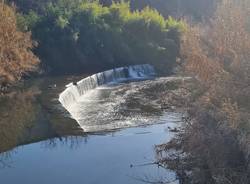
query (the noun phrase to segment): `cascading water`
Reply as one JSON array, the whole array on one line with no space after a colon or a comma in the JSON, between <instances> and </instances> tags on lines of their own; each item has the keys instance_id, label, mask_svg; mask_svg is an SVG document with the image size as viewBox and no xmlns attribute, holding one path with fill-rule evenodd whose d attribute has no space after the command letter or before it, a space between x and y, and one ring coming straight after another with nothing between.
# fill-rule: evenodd
<instances>
[{"instance_id":1,"label":"cascading water","mask_svg":"<svg viewBox=\"0 0 250 184\"><path fill-rule=\"evenodd\" d=\"M126 67L118 68L98 73L81 80L76 83L71 83L66 86L66 90L61 93L59 97L59 100L65 109L71 114L72 118L76 120L84 130L90 132L92 131L107 130L119 128L136 125L135 120L138 125L142 118L138 116L124 115L123 112L126 112L131 109L124 109L120 111L124 102L126 97L132 93L136 92L137 87L139 83L131 83L121 84L121 82L130 81L136 81L144 79L149 79L154 77L156 73L153 67L147 63L143 65L138 65ZM109 85L111 84L118 84L116 85ZM134 122L130 119L133 118ZM90 92L88 91L93 90Z\"/></svg>"},{"instance_id":2,"label":"cascading water","mask_svg":"<svg viewBox=\"0 0 250 184\"><path fill-rule=\"evenodd\" d=\"M143 64L145 65L138 65L126 67L123 67L110 70L95 74L81 80L75 85L72 83L66 85L67 89L60 94L59 99L61 103L66 109L75 103L76 103L79 98L83 95L90 90L102 85L107 84L120 82L128 80L139 79L144 79L151 78L155 76L155 72L154 67L148 64Z\"/></svg>"}]
</instances>

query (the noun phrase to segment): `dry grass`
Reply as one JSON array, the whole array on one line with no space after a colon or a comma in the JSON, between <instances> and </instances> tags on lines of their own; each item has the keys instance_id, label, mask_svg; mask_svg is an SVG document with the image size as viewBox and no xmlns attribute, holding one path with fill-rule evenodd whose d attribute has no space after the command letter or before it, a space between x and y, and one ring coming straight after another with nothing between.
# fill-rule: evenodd
<instances>
[{"instance_id":1,"label":"dry grass","mask_svg":"<svg viewBox=\"0 0 250 184\"><path fill-rule=\"evenodd\" d=\"M179 136L169 144L158 147L159 159L163 164L172 163L168 166L174 166L178 173L182 178L182 183L215 183L222 184L227 183L242 184L249 183L248 163L250 152L249 136L250 128L250 58L250 32L249 28L250 2L246 1L238 2L234 0L222 0L212 20L206 25L187 25L187 29L183 36L181 48L182 58L185 71L194 76L199 81L201 93L196 97L189 110L189 115L191 119L188 119L186 126ZM186 157L178 157L172 158L162 152L166 153L173 148L177 148L187 153ZM184 171L192 171L190 175Z\"/></svg>"}]
</instances>

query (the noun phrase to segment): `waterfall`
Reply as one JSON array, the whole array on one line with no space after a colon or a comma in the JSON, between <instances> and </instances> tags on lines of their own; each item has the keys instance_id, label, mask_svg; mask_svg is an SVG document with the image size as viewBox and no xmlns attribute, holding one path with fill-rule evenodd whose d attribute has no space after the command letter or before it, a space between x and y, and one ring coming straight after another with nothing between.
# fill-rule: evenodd
<instances>
[{"instance_id":1,"label":"waterfall","mask_svg":"<svg viewBox=\"0 0 250 184\"><path fill-rule=\"evenodd\" d=\"M137 65L125 67L117 68L99 73L93 75L83 79L76 83L71 83L65 86L67 87L59 96L59 100L62 105L68 110L68 109L72 104L76 103L79 98L87 92L92 89L94 89L99 86L107 84L117 83L130 80L144 79L151 78L155 76L155 72L154 67L148 64L145 64L141 65Z\"/></svg>"}]
</instances>

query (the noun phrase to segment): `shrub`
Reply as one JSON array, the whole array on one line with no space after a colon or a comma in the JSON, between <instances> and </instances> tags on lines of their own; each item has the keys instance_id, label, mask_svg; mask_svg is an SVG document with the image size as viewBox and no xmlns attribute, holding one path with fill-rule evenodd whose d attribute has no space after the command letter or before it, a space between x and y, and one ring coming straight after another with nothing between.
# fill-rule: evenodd
<instances>
[{"instance_id":1,"label":"shrub","mask_svg":"<svg viewBox=\"0 0 250 184\"><path fill-rule=\"evenodd\" d=\"M46 68L50 68L54 73L77 72L94 72L119 66L134 64L147 63L162 67L167 65L164 70L171 71L178 53L179 48L178 37L180 30L183 25L179 22L171 18L166 20L155 10L146 8L141 11L136 11L132 12L128 3L114 3L108 7L104 7L96 1L92 2L78 1L64 1L60 0L56 3L48 3L46 10L42 14L38 14L38 21L30 27L32 31L34 39L38 41L39 45L35 51L42 60L42 65Z\"/></svg>"},{"instance_id":2,"label":"shrub","mask_svg":"<svg viewBox=\"0 0 250 184\"><path fill-rule=\"evenodd\" d=\"M30 51L34 48L34 43L31 39L31 34L26 32L21 32L17 27L16 14L15 9L8 6L0 2L0 61L0 85L14 82L20 79L25 73L35 70L38 63L38 58Z\"/></svg>"},{"instance_id":3,"label":"shrub","mask_svg":"<svg viewBox=\"0 0 250 184\"><path fill-rule=\"evenodd\" d=\"M162 163L172 163L173 168L177 170L184 183L237 183L242 184L249 183L249 153L250 111L250 65L249 56L250 52L249 11L250 6L249 1L222 0L222 1L209 25L195 25L187 26L187 30L184 32L183 39L181 46L181 54L185 71L189 74L192 74L198 81L200 92L189 109L189 115L191 119L187 120L187 124L177 138L169 144L158 147L158 153L167 152L173 148L176 148L186 153L185 156L179 155L174 158L166 157L159 155ZM186 171L191 171L189 176Z\"/></svg>"}]
</instances>

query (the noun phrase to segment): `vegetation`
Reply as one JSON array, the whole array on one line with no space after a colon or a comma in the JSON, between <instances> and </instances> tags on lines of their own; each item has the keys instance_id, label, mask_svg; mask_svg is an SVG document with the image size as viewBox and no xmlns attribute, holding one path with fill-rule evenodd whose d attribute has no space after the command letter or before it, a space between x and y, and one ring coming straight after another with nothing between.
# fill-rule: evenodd
<instances>
[{"instance_id":1,"label":"vegetation","mask_svg":"<svg viewBox=\"0 0 250 184\"><path fill-rule=\"evenodd\" d=\"M134 10L138 9L142 9L148 6L155 9L160 12L163 16L168 17L169 15L174 16L179 18L183 16L190 16L197 20L201 20L201 19L210 17L213 12L215 8L216 2L215 0L126 0L131 3L131 8ZM99 1L105 5L109 5L112 4L112 0L101 0ZM114 0L118 2L122 0Z\"/></svg>"},{"instance_id":2,"label":"vegetation","mask_svg":"<svg viewBox=\"0 0 250 184\"><path fill-rule=\"evenodd\" d=\"M31 34L27 32L21 32L17 27L16 14L15 9L0 3L0 57L0 87L19 80L22 76L28 72L35 70L39 60L35 56L31 51L34 47L34 43L31 39Z\"/></svg>"},{"instance_id":3,"label":"vegetation","mask_svg":"<svg viewBox=\"0 0 250 184\"><path fill-rule=\"evenodd\" d=\"M153 64L166 73L170 73L174 64L179 51L179 33L183 26L181 22L176 21L171 18L165 19L155 10L147 7L151 7L156 9L166 16L173 15L177 18L187 14L191 14L198 19L207 11L211 12L213 8L213 0L208 3L205 1L189 0L186 2L172 0L162 1L163 0L155 1L150 0L134 1L114 1L117 3L107 0L100 0L100 4L97 0L75 0L71 1L67 0L24 0L9 0L6 2L16 4L19 12L18 19L18 26L24 31L31 31L33 40L37 40L38 46L33 52L40 58L42 67L47 72L55 74L70 73L91 73L123 65L146 63ZM196 10L190 8L189 4L196 4Z\"/></svg>"},{"instance_id":4,"label":"vegetation","mask_svg":"<svg viewBox=\"0 0 250 184\"><path fill-rule=\"evenodd\" d=\"M23 29L32 30L33 38L38 42L38 46L34 51L38 55L42 62L42 66L53 73L94 72L114 67L142 63L149 63L161 67L165 65L169 72L172 68L179 51L179 32L183 24L171 18L166 20L155 10L148 8L138 11L131 12L128 3L114 3L109 7L104 7L97 2L73 1L68 1L60 0L55 3L48 3L42 14L32 11L25 15L19 18L19 22Z\"/></svg>"},{"instance_id":5,"label":"vegetation","mask_svg":"<svg viewBox=\"0 0 250 184\"><path fill-rule=\"evenodd\" d=\"M249 183L249 145L250 105L250 72L249 51L250 47L249 16L249 3L245 1L238 2L233 0L223 0L216 12L214 18L211 22L210 26L190 26L184 34L181 49L182 57L184 62L185 70L189 73L193 74L197 78L199 93L196 93L193 104L189 111L191 119L187 121L187 124L183 132L181 132L178 138L167 145L160 146L158 150L160 153L173 148L186 152L186 156L160 157L161 162L164 164L168 163L176 169L181 177L184 183L229 183L240 184ZM187 171L192 171L192 175L187 175Z\"/></svg>"},{"instance_id":6,"label":"vegetation","mask_svg":"<svg viewBox=\"0 0 250 184\"><path fill-rule=\"evenodd\" d=\"M14 4L17 8L19 12L27 13L31 10L41 13L44 9L46 4L50 2L56 2L56 0L5 0L8 4L12 5Z\"/></svg>"},{"instance_id":7,"label":"vegetation","mask_svg":"<svg viewBox=\"0 0 250 184\"><path fill-rule=\"evenodd\" d=\"M105 6L109 6L112 5L112 2L119 2L123 1L125 2L129 2L131 6L131 10L141 10L145 8L145 7L149 7L155 9L161 13L164 17L173 16L179 18L185 16L190 16L194 18L196 20L200 20L204 18L210 18L215 9L217 1L213 0L99 0L100 3ZM50 2L55 3L59 0L7 0L8 2L13 3L18 7L19 11L27 13L31 10L41 13L46 8L46 4ZM90 1L97 1L95 0L87 0Z\"/></svg>"},{"instance_id":8,"label":"vegetation","mask_svg":"<svg viewBox=\"0 0 250 184\"><path fill-rule=\"evenodd\" d=\"M195 86L192 90L192 96L185 94L191 104L183 101L181 105L188 107L188 116L185 127L173 141L166 145L160 145L157 149L160 164L176 169L182 183L229 183L240 184L249 183L249 169L250 147L249 143L250 127L250 61L250 38L249 19L250 11L249 0L221 0L213 17L207 24L192 25L174 20L169 14L179 18L185 15L190 15L197 20L201 20L205 17L210 16L215 7L215 0L142 0L118 1L112 2L108 0L39 0L9 0L8 3L14 2L17 6L18 14L13 7L0 2L0 91L6 86L21 79L26 74L33 71L37 68L39 60L33 53L40 58L42 68L53 74L72 73L92 73L107 69L126 65L146 63L152 64L160 70L170 73L175 65L176 58L180 55L184 71L195 78ZM9 110L14 103L16 116L10 117L3 109L1 110L3 119L0 123L5 127L7 121L13 126L18 118L22 120L20 130L25 130L28 114L36 115L32 108L33 101L26 100L32 97L29 93L19 100L16 95L0 98L1 102L7 105ZM25 112L18 110L26 102L27 108ZM178 151L174 154L164 154L173 148ZM185 29L185 30L180 41L180 32ZM3 129L1 137L5 138L5 130ZM12 139L16 142L18 138L18 134ZM166 101L168 105L169 99L173 100L171 95ZM158 11L162 12L163 17Z\"/></svg>"}]
</instances>

